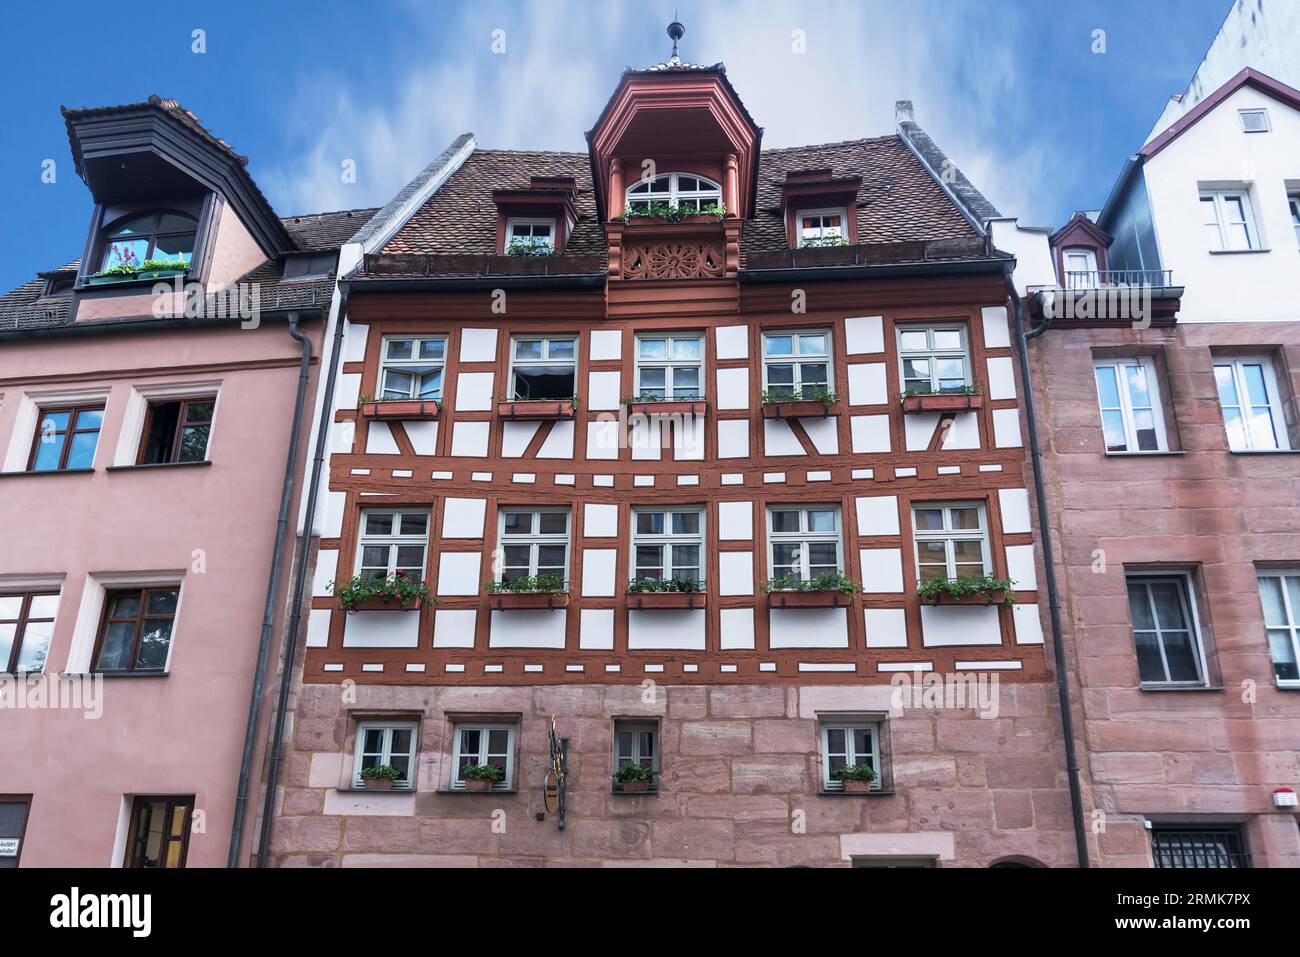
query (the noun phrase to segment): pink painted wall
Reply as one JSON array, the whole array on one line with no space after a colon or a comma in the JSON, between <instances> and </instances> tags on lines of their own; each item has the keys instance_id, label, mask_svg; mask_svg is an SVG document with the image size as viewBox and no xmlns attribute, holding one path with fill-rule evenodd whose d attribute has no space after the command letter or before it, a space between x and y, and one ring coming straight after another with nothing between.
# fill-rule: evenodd
<instances>
[{"instance_id":1,"label":"pink painted wall","mask_svg":"<svg viewBox=\"0 0 1300 957\"><path fill-rule=\"evenodd\" d=\"M8 447L23 392L104 387L111 391L92 473L0 477L0 588L5 576L66 574L45 674L65 670L86 580L94 573L186 568L167 677L104 679L102 719L86 720L80 711L1 711L0 792L33 794L21 866L116 866L113 851L125 794L194 794L205 819L205 832L191 835L189 866L224 866L296 386L300 349L282 322L257 328L7 343L0 381L0 446ZM134 385L214 380L221 383L207 466L109 472L131 389ZM320 352L321 322L308 325L316 357ZM206 571L192 571L194 549L205 551Z\"/></svg>"}]
</instances>

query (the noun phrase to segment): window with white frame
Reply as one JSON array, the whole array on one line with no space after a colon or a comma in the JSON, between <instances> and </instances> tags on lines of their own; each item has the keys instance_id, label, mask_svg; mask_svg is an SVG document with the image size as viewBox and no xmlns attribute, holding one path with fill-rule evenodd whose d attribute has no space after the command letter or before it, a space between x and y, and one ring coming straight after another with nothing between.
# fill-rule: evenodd
<instances>
[{"instance_id":1,"label":"window with white frame","mask_svg":"<svg viewBox=\"0 0 1300 957\"><path fill-rule=\"evenodd\" d=\"M633 510L633 580L650 579L680 579L702 583L702 561L704 524L703 509L696 507L667 507L663 508L638 508Z\"/></svg>"},{"instance_id":2,"label":"window with white frame","mask_svg":"<svg viewBox=\"0 0 1300 957\"><path fill-rule=\"evenodd\" d=\"M839 573L842 569L842 547L840 509L830 505L799 506L780 505L768 507L768 557L773 581L810 581L821 576Z\"/></svg>"},{"instance_id":3,"label":"window with white frame","mask_svg":"<svg viewBox=\"0 0 1300 957\"><path fill-rule=\"evenodd\" d=\"M698 212L711 204L721 204L721 187L707 178L688 173L666 173L650 178L643 178L629 186L626 191L626 202L634 213L643 214L648 211L651 203L660 203L676 207L683 213Z\"/></svg>"},{"instance_id":4,"label":"window with white frame","mask_svg":"<svg viewBox=\"0 0 1300 957\"><path fill-rule=\"evenodd\" d=\"M393 780L393 788L411 788L415 786L417 722L381 722L363 721L357 727L353 776L353 787L364 787L363 770L384 766L392 767L401 772L401 778Z\"/></svg>"},{"instance_id":5,"label":"window with white frame","mask_svg":"<svg viewBox=\"0 0 1300 957\"><path fill-rule=\"evenodd\" d=\"M492 784L492 790L513 790L514 784L516 725L495 723L476 724L459 724L455 724L451 787L455 789L465 789L465 781L461 773L468 767L488 765L500 769L504 778Z\"/></svg>"},{"instance_id":6,"label":"window with white frame","mask_svg":"<svg viewBox=\"0 0 1300 957\"><path fill-rule=\"evenodd\" d=\"M657 724L649 722L616 721L614 728L614 772L629 763L659 771L659 750L658 746L659 730Z\"/></svg>"},{"instance_id":7,"label":"window with white frame","mask_svg":"<svg viewBox=\"0 0 1300 957\"><path fill-rule=\"evenodd\" d=\"M1126 358L1099 360L1093 364L1106 450L1110 452L1143 452L1168 450L1155 365L1151 357L1139 356Z\"/></svg>"},{"instance_id":8,"label":"window with white frame","mask_svg":"<svg viewBox=\"0 0 1300 957\"><path fill-rule=\"evenodd\" d=\"M358 553L358 574L365 579L382 580L399 573L416 580L424 579L429 515L428 510L365 509L361 515L361 528Z\"/></svg>"},{"instance_id":9,"label":"window with white frame","mask_svg":"<svg viewBox=\"0 0 1300 957\"><path fill-rule=\"evenodd\" d=\"M511 217L507 222L505 248L506 254L535 253L542 251L553 252L555 248L555 219L525 218Z\"/></svg>"},{"instance_id":10,"label":"window with white frame","mask_svg":"<svg viewBox=\"0 0 1300 957\"><path fill-rule=\"evenodd\" d=\"M1260 244L1248 192L1244 189L1226 190L1201 190L1200 202L1203 223L1210 251L1239 251L1260 249Z\"/></svg>"},{"instance_id":11,"label":"window with white frame","mask_svg":"<svg viewBox=\"0 0 1300 957\"><path fill-rule=\"evenodd\" d=\"M817 399L830 393L831 370L830 335L826 330L797 331L764 333L762 337L763 361L763 385L765 396L772 400Z\"/></svg>"},{"instance_id":12,"label":"window with white frame","mask_svg":"<svg viewBox=\"0 0 1300 957\"><path fill-rule=\"evenodd\" d=\"M843 791L843 781L834 777L834 773L842 768L866 765L876 772L876 778L871 784L871 790L882 790L884 778L881 749L881 733L884 722L872 720L844 718L828 718L821 721L822 789L828 791Z\"/></svg>"},{"instance_id":13,"label":"window with white frame","mask_svg":"<svg viewBox=\"0 0 1300 957\"><path fill-rule=\"evenodd\" d=\"M670 401L697 400L702 398L703 338L698 334L674 335L637 335L636 396L641 401L665 400Z\"/></svg>"},{"instance_id":14,"label":"window with white frame","mask_svg":"<svg viewBox=\"0 0 1300 957\"><path fill-rule=\"evenodd\" d=\"M919 584L939 579L978 578L992 573L985 505L978 502L915 503L912 508L915 549Z\"/></svg>"},{"instance_id":15,"label":"window with white frame","mask_svg":"<svg viewBox=\"0 0 1300 957\"><path fill-rule=\"evenodd\" d=\"M569 399L576 395L576 338L572 336L547 336L543 337L514 337L511 344L510 400Z\"/></svg>"},{"instance_id":16,"label":"window with white frame","mask_svg":"<svg viewBox=\"0 0 1300 957\"><path fill-rule=\"evenodd\" d=\"M1288 195L1288 205L1291 221L1298 245L1300 243L1300 192L1294 192Z\"/></svg>"},{"instance_id":17,"label":"window with white frame","mask_svg":"<svg viewBox=\"0 0 1300 957\"><path fill-rule=\"evenodd\" d=\"M1270 131L1270 125L1267 110L1262 108L1240 109L1238 112L1243 132L1250 133L1261 133Z\"/></svg>"},{"instance_id":18,"label":"window with white frame","mask_svg":"<svg viewBox=\"0 0 1300 957\"><path fill-rule=\"evenodd\" d=\"M525 578L543 576L567 581L567 562L569 542L569 510L562 508L507 508L502 509L500 515L500 530L501 568L499 582L510 583Z\"/></svg>"},{"instance_id":19,"label":"window with white frame","mask_svg":"<svg viewBox=\"0 0 1300 957\"><path fill-rule=\"evenodd\" d=\"M1086 247L1071 247L1063 250L1062 257L1064 268L1064 284L1066 289L1093 288L1098 284L1097 263L1095 251Z\"/></svg>"},{"instance_id":20,"label":"window with white frame","mask_svg":"<svg viewBox=\"0 0 1300 957\"><path fill-rule=\"evenodd\" d=\"M799 245L837 245L848 242L847 218L845 207L801 210L797 214Z\"/></svg>"},{"instance_id":21,"label":"window with white frame","mask_svg":"<svg viewBox=\"0 0 1300 957\"><path fill-rule=\"evenodd\" d=\"M379 377L380 387L379 396L383 399L419 399L436 401L441 400L447 341L445 336L427 337L386 337L383 341Z\"/></svg>"},{"instance_id":22,"label":"window with white frame","mask_svg":"<svg viewBox=\"0 0 1300 957\"><path fill-rule=\"evenodd\" d=\"M1265 356L1255 357L1217 357L1214 362L1214 372L1230 450L1284 450L1290 448L1276 375L1271 359Z\"/></svg>"},{"instance_id":23,"label":"window with white frame","mask_svg":"<svg viewBox=\"0 0 1300 957\"><path fill-rule=\"evenodd\" d=\"M1257 576L1266 632L1276 680L1280 686L1300 687L1300 569L1294 569L1260 571Z\"/></svg>"},{"instance_id":24,"label":"window with white frame","mask_svg":"<svg viewBox=\"0 0 1300 957\"><path fill-rule=\"evenodd\" d=\"M1127 588L1140 675L1143 684L1200 686L1206 684L1204 658L1196 612L1191 593L1189 576L1183 574L1141 575L1127 576Z\"/></svg>"},{"instance_id":25,"label":"window with white frame","mask_svg":"<svg viewBox=\"0 0 1300 957\"><path fill-rule=\"evenodd\" d=\"M971 382L969 352L967 346L966 328L964 324L920 325L903 324L898 327L897 339L904 391L911 394L962 393Z\"/></svg>"}]
</instances>

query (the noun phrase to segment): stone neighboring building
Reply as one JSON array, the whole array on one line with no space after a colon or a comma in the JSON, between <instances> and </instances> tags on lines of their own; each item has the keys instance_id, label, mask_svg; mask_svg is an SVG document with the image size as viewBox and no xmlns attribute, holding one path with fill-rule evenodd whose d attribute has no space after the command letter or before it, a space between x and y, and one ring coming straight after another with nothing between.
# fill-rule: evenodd
<instances>
[{"instance_id":1,"label":"stone neighboring building","mask_svg":"<svg viewBox=\"0 0 1300 957\"><path fill-rule=\"evenodd\" d=\"M1105 830L1094 838L1095 862L1107 866L1297 866L1300 856L1294 793L1300 786L1300 464L1300 311L1295 297L1300 225L1300 92L1248 68L1202 98L1130 158L1102 211L1077 215L1050 238L1051 259L1022 255L1017 273L1032 324L1040 324L1050 298L1058 318L1029 347L1064 605L1065 634L1077 696L1080 745L1091 773L1090 806L1104 815ZM1104 309L1109 294L1142 295L1152 292L1150 322L1132 322ZM1090 298L1104 307L1085 317L1066 309Z\"/></svg>"},{"instance_id":2,"label":"stone neighboring building","mask_svg":"<svg viewBox=\"0 0 1300 957\"><path fill-rule=\"evenodd\" d=\"M303 518L317 539L303 653L268 854L275 865L613 866L631 864L902 866L1074 865L1075 841L1055 693L1047 660L1006 278L1014 261L994 246L986 222L998 214L901 107L896 133L792 149L770 149L720 66L689 65L673 59L623 75L579 153L484 150L463 136L417 182L433 188L416 203L405 190L361 237L378 247L339 283L347 298L345 341L325 421L332 432L318 506ZM895 701L897 677L992 691L998 712L981 717L979 702ZM568 744L568 800L563 831L547 792L551 721ZM994 580L976 595L922 600L919 583L982 575ZM849 793L833 770L869 766L877 777L865 793ZM426 588L429 598L403 611L371 593ZM651 790L638 792L615 776L626 765L648 769ZM391 789L366 784L379 766L395 769ZM486 793L471 789L478 774L499 778Z\"/></svg>"}]
</instances>

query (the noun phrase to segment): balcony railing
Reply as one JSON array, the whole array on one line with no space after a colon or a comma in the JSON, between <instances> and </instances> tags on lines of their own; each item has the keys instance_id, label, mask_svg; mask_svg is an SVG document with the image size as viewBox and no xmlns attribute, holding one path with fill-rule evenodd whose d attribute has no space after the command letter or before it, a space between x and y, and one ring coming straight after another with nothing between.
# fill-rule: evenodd
<instances>
[{"instance_id":1,"label":"balcony railing","mask_svg":"<svg viewBox=\"0 0 1300 957\"><path fill-rule=\"evenodd\" d=\"M1120 286L1131 286L1148 285L1154 287L1165 288L1173 285L1171 270L1093 270L1089 271L1065 271L1063 287L1068 290L1091 289Z\"/></svg>"}]
</instances>

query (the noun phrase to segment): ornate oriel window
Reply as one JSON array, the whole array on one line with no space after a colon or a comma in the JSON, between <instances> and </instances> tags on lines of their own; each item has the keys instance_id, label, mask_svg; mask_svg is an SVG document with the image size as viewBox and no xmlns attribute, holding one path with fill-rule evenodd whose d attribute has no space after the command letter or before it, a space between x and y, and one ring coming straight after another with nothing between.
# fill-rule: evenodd
<instances>
[{"instance_id":1,"label":"ornate oriel window","mask_svg":"<svg viewBox=\"0 0 1300 957\"><path fill-rule=\"evenodd\" d=\"M149 261L184 262L188 264L193 254L197 230L197 221L184 213L164 210L123 218L104 230L104 249L99 270L139 271Z\"/></svg>"},{"instance_id":2,"label":"ornate oriel window","mask_svg":"<svg viewBox=\"0 0 1300 957\"><path fill-rule=\"evenodd\" d=\"M711 204L721 204L721 186L708 179L694 174L678 173L665 173L651 178L639 180L628 187L626 194L628 207L638 213L647 213L652 203L661 203L676 207L683 212L697 212Z\"/></svg>"}]
</instances>

